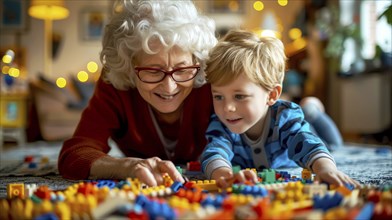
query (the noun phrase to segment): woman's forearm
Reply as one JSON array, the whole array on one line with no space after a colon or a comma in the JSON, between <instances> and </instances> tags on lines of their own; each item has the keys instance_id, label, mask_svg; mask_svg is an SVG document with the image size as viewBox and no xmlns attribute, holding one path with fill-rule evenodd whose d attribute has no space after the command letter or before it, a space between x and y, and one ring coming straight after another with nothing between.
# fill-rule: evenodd
<instances>
[{"instance_id":1,"label":"woman's forearm","mask_svg":"<svg viewBox=\"0 0 392 220\"><path fill-rule=\"evenodd\" d=\"M136 164L138 162L142 159L138 158L129 158L131 157L123 158L117 158L109 156L105 156L100 158L93 162L91 166L89 178L92 179L124 179L129 177L133 177L132 174L132 169Z\"/></svg>"}]
</instances>

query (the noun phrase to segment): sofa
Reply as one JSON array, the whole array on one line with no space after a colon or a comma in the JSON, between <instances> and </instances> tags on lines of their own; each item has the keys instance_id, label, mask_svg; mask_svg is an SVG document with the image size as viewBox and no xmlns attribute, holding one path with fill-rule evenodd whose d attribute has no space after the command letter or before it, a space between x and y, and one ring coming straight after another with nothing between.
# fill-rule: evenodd
<instances>
[{"instance_id":1,"label":"sofa","mask_svg":"<svg viewBox=\"0 0 392 220\"><path fill-rule=\"evenodd\" d=\"M28 141L36 141L40 139L47 141L62 141L72 136L73 133L80 119L81 114L93 93L95 82L91 82L83 83L74 78L68 79L67 86L64 88L60 88L56 86L55 82L41 75L37 79L31 80L29 83L31 98L31 102L29 110L27 133Z\"/></svg>"}]
</instances>

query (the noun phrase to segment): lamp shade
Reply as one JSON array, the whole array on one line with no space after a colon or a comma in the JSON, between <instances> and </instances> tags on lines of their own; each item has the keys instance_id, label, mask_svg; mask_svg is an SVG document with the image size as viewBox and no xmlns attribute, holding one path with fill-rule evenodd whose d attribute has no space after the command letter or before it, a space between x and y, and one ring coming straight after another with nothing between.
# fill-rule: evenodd
<instances>
[{"instance_id":1,"label":"lamp shade","mask_svg":"<svg viewBox=\"0 0 392 220\"><path fill-rule=\"evenodd\" d=\"M64 4L63 0L31 0L31 5L29 9L29 15L35 18L42 19L58 20L66 18L69 14L69 10L64 6Z\"/></svg>"},{"instance_id":2,"label":"lamp shade","mask_svg":"<svg viewBox=\"0 0 392 220\"><path fill-rule=\"evenodd\" d=\"M260 35L263 36L275 37L280 38L280 34L278 22L276 15L272 12L270 11L266 11L264 14L264 16L261 25L261 31Z\"/></svg>"}]
</instances>

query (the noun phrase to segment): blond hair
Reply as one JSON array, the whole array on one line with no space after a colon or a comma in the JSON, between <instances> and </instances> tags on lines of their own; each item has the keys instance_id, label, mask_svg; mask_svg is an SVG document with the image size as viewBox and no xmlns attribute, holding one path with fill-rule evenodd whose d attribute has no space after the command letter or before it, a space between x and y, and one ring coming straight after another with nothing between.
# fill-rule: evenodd
<instances>
[{"instance_id":1,"label":"blond hair","mask_svg":"<svg viewBox=\"0 0 392 220\"><path fill-rule=\"evenodd\" d=\"M244 73L254 82L260 85L269 92L278 84L282 84L286 66L286 58L283 44L279 39L270 37L259 37L255 34L251 32L240 30L231 30L224 36L212 50L210 54L210 58L207 62L206 73L207 82L216 85L224 85L236 79L240 74Z\"/></svg>"}]
</instances>

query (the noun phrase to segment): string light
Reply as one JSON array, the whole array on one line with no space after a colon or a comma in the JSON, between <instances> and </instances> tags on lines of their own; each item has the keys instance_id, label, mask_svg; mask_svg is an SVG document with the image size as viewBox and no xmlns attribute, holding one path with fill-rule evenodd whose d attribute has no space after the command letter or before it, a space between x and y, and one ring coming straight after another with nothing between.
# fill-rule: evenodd
<instances>
[{"instance_id":1,"label":"string light","mask_svg":"<svg viewBox=\"0 0 392 220\"><path fill-rule=\"evenodd\" d=\"M260 1L255 1L253 5L253 8L257 11L262 11L264 8L264 4Z\"/></svg>"},{"instance_id":2,"label":"string light","mask_svg":"<svg viewBox=\"0 0 392 220\"><path fill-rule=\"evenodd\" d=\"M2 73L4 74L8 74L10 67L8 66L3 66L2 69Z\"/></svg>"},{"instance_id":3,"label":"string light","mask_svg":"<svg viewBox=\"0 0 392 220\"><path fill-rule=\"evenodd\" d=\"M288 4L288 0L278 0L278 4L281 6L286 6Z\"/></svg>"},{"instance_id":4,"label":"string light","mask_svg":"<svg viewBox=\"0 0 392 220\"><path fill-rule=\"evenodd\" d=\"M20 70L17 68L11 67L8 72L9 75L16 78L20 76Z\"/></svg>"},{"instance_id":5,"label":"string light","mask_svg":"<svg viewBox=\"0 0 392 220\"><path fill-rule=\"evenodd\" d=\"M87 68L90 73L93 73L97 72L98 68L98 64L95 62L91 61L87 64Z\"/></svg>"},{"instance_id":6,"label":"string light","mask_svg":"<svg viewBox=\"0 0 392 220\"><path fill-rule=\"evenodd\" d=\"M88 72L83 71L79 71L77 75L78 80L82 82L86 82L87 81L89 77L87 73Z\"/></svg>"},{"instance_id":7,"label":"string light","mask_svg":"<svg viewBox=\"0 0 392 220\"><path fill-rule=\"evenodd\" d=\"M293 28L289 30L289 37L293 40L294 40L298 39L302 37L302 31L298 28Z\"/></svg>"},{"instance_id":8,"label":"string light","mask_svg":"<svg viewBox=\"0 0 392 220\"><path fill-rule=\"evenodd\" d=\"M67 82L65 78L61 77L59 77L56 81L56 85L60 88L64 88L66 86Z\"/></svg>"},{"instance_id":9,"label":"string light","mask_svg":"<svg viewBox=\"0 0 392 220\"><path fill-rule=\"evenodd\" d=\"M7 55L4 55L2 59L3 63L7 64L11 63L12 59L12 57L11 56L6 54Z\"/></svg>"}]
</instances>

